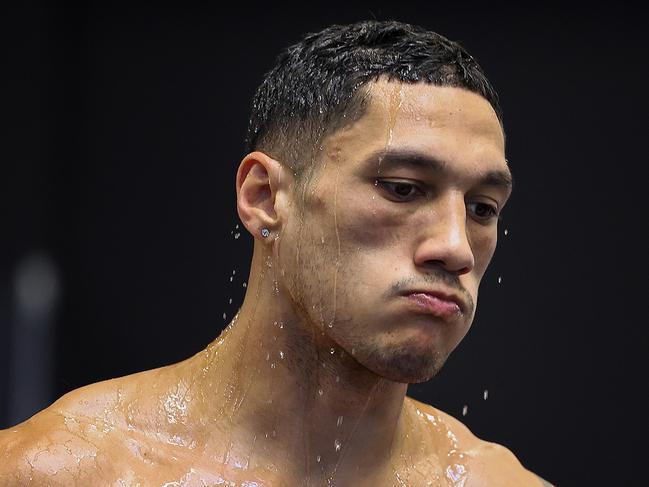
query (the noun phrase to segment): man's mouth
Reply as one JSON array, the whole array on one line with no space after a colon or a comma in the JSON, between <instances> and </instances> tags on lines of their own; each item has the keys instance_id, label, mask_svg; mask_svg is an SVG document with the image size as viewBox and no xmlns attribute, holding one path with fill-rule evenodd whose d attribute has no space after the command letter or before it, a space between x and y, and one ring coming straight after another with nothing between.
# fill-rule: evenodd
<instances>
[{"instance_id":1,"label":"man's mouth","mask_svg":"<svg viewBox=\"0 0 649 487\"><path fill-rule=\"evenodd\" d=\"M442 293L425 291L413 291L405 294L404 296L427 313L447 319L456 317L462 313L462 303L460 299L454 296L448 295Z\"/></svg>"}]
</instances>

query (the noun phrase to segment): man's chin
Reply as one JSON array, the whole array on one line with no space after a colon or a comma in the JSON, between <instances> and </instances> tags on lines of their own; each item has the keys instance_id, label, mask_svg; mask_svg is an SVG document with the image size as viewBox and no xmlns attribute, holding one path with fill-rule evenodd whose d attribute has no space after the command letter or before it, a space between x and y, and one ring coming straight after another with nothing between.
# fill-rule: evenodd
<instances>
[{"instance_id":1,"label":"man's chin","mask_svg":"<svg viewBox=\"0 0 649 487\"><path fill-rule=\"evenodd\" d=\"M369 368L382 377L391 381L396 382L414 384L428 381L435 377L443 367L447 357L439 352L429 352L424 355L400 352L400 353L382 354L382 360L374 362Z\"/></svg>"}]
</instances>

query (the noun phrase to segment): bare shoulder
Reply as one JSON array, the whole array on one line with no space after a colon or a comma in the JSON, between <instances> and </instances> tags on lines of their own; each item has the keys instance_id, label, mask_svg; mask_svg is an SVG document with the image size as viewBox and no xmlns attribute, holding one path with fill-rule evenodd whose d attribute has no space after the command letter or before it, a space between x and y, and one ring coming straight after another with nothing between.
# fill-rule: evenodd
<instances>
[{"instance_id":1,"label":"bare shoulder","mask_svg":"<svg viewBox=\"0 0 649 487\"><path fill-rule=\"evenodd\" d=\"M71 416L60 415L48 408L22 423L12 428L0 432L0 456L4 460L0 466L0 486L41 485L76 485L83 480L83 472L88 470L91 465L95 469L99 451L102 447L101 442L93 440L90 431L78 431L84 429L88 429L92 425L81 426L78 420ZM79 430L75 431L72 423L76 423Z\"/></svg>"},{"instance_id":2,"label":"bare shoulder","mask_svg":"<svg viewBox=\"0 0 649 487\"><path fill-rule=\"evenodd\" d=\"M496 485L507 486L554 487L550 483L524 467L512 451L503 445L478 439L475 453L470 466L471 470L466 487L472 487Z\"/></svg>"},{"instance_id":3,"label":"bare shoulder","mask_svg":"<svg viewBox=\"0 0 649 487\"><path fill-rule=\"evenodd\" d=\"M122 406L123 395L127 395L135 383L130 376L122 378L99 382L71 391L46 408L22 423L0 432L0 486L43 485L60 486L89 485L96 484L97 480L115 478L115 458L123 449L128 435Z\"/></svg>"},{"instance_id":4,"label":"bare shoulder","mask_svg":"<svg viewBox=\"0 0 649 487\"><path fill-rule=\"evenodd\" d=\"M474 435L469 428L456 418L430 405L408 398L416 409L421 412L422 418L436 427L430 431L438 436L442 434L448 438L452 438L454 443L453 447L462 452L461 456L466 472L465 487L479 487L497 485L501 487L519 487L523 486L538 487L553 487L552 485L524 467L511 450L500 444L483 440Z\"/></svg>"}]
</instances>

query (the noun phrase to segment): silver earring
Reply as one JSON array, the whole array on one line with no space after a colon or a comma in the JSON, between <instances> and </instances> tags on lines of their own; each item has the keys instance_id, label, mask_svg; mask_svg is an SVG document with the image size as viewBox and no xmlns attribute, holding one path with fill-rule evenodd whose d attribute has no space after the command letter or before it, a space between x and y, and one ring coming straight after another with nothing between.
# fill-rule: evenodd
<instances>
[{"instance_id":1,"label":"silver earring","mask_svg":"<svg viewBox=\"0 0 649 487\"><path fill-rule=\"evenodd\" d=\"M261 233L262 237L266 238L267 237L270 235L270 231L266 228L262 228Z\"/></svg>"}]
</instances>

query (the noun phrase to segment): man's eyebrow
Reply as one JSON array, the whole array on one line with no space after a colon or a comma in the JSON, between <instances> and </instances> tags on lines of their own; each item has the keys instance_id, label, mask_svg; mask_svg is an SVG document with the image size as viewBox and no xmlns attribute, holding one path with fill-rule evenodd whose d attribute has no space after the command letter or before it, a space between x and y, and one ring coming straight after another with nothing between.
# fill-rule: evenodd
<instances>
[{"instance_id":1,"label":"man's eyebrow","mask_svg":"<svg viewBox=\"0 0 649 487\"><path fill-rule=\"evenodd\" d=\"M403 150L380 150L373 153L365 159L364 164L376 164L378 168L390 170L404 168L424 169L434 172L441 172L446 169L447 163L429 155L417 151ZM478 181L479 185L504 187L508 189L513 186L513 178L511 172L508 170L495 170L486 172Z\"/></svg>"}]
</instances>

